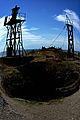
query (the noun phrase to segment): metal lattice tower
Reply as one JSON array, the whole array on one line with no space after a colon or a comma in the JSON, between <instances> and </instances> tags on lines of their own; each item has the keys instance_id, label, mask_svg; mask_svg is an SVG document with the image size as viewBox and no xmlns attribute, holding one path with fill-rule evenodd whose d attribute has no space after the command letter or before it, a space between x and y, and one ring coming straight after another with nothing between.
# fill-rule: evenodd
<instances>
[{"instance_id":1,"label":"metal lattice tower","mask_svg":"<svg viewBox=\"0 0 80 120\"><path fill-rule=\"evenodd\" d=\"M22 17L19 13L19 16L17 16L18 12L20 8L21 7L14 6L16 7L12 9L12 16L6 17L5 18L4 26L6 26L7 30L6 46L7 56L7 57L11 57L14 56L14 57L18 55L20 56L23 55L23 46L22 35L22 31L21 26L24 21L25 21L26 16L24 13Z\"/></svg>"},{"instance_id":2,"label":"metal lattice tower","mask_svg":"<svg viewBox=\"0 0 80 120\"><path fill-rule=\"evenodd\" d=\"M69 57L74 57L74 46L73 33L73 21L72 23L66 14L66 24L68 32L68 53Z\"/></svg>"}]
</instances>

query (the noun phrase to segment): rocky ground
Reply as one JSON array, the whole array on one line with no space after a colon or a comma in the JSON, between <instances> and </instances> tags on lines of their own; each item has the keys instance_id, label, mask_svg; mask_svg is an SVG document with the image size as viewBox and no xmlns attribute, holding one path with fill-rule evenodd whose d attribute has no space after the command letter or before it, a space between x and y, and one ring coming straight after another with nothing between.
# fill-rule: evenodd
<instances>
[{"instance_id":1,"label":"rocky ground","mask_svg":"<svg viewBox=\"0 0 80 120\"><path fill-rule=\"evenodd\" d=\"M80 90L79 90L72 95L67 97L64 97L60 99L50 100L46 102L42 102L32 101L16 98L12 98L7 96L4 90L1 86L1 80L2 78L0 77L0 120L80 120ZM65 69L67 71L66 74L67 75L69 74L70 70L70 69L74 71L77 72L77 70L80 76L80 59L77 55L74 59L69 59L66 57L62 57L67 55L63 54L59 50L56 54L51 51L37 51L39 52L32 51L31 55L34 56L34 60L31 63L44 61L48 61L50 63L54 63L54 64L50 64L50 68L49 66L47 67L46 65L46 70L48 67L51 71L52 66L51 68L52 65L56 68L58 68L58 71L61 71L61 69L63 74ZM20 83L21 83L21 76L20 72L19 71L20 68L19 67L15 67L7 66L3 64L0 64L0 76L4 76L6 77L6 82L8 82L7 86L5 86L6 89L11 88L9 84L13 85L13 89L14 87L14 85L21 85L18 83L15 82L19 80L18 77L19 77ZM68 79L67 79L69 82L73 80L72 74L71 73L71 78L68 76ZM24 69L23 70L23 74L24 72L24 70L26 71L26 69ZM16 84L12 84L12 82L14 83L16 83ZM26 65L24 68L27 68ZM21 94L20 90L19 93ZM14 79L16 81L14 82ZM12 64L12 59L11 62ZM55 62L50 62L53 61ZM31 68L30 71L32 68L31 66ZM33 72L28 72L31 73ZM17 75L20 75L20 76L18 76ZM40 88L42 89L41 86ZM43 89L44 91L44 86ZM41 93L42 95L42 90ZM67 69L68 67L69 69ZM10 82L9 80L10 78ZM30 53L29 54L30 56ZM13 74L14 73L16 74ZM61 73L60 74L61 76ZM60 76L59 77L60 79ZM22 80L23 82L23 79ZM5 81L4 82L5 84ZM21 90L22 92L22 89ZM15 91L16 93L16 90Z\"/></svg>"},{"instance_id":2,"label":"rocky ground","mask_svg":"<svg viewBox=\"0 0 80 120\"><path fill-rule=\"evenodd\" d=\"M6 102L0 95L0 120L25 120L23 116L19 114L15 113L15 111L10 107L8 103L6 103Z\"/></svg>"},{"instance_id":3,"label":"rocky ground","mask_svg":"<svg viewBox=\"0 0 80 120\"><path fill-rule=\"evenodd\" d=\"M10 97L6 96L2 93L2 98L0 95L0 120L80 120L80 90L78 91L74 94L68 97L61 99L57 100L53 100L48 102L39 103L35 102L32 103L28 101L18 100L20 99L16 100L18 99L8 98Z\"/></svg>"}]
</instances>

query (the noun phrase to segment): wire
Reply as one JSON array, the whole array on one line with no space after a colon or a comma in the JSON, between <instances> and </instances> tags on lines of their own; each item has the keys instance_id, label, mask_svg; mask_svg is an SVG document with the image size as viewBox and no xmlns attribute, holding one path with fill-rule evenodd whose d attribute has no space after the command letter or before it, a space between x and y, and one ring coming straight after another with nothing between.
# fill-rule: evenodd
<instances>
[{"instance_id":1,"label":"wire","mask_svg":"<svg viewBox=\"0 0 80 120\"><path fill-rule=\"evenodd\" d=\"M66 42L67 42L66 39L66 34L67 30L65 30L64 39L63 37L64 40L61 48L63 48L64 47Z\"/></svg>"},{"instance_id":2,"label":"wire","mask_svg":"<svg viewBox=\"0 0 80 120\"><path fill-rule=\"evenodd\" d=\"M5 44L4 49L2 53L2 57L3 57L5 53L6 46Z\"/></svg>"},{"instance_id":3,"label":"wire","mask_svg":"<svg viewBox=\"0 0 80 120\"><path fill-rule=\"evenodd\" d=\"M75 43L78 50L79 52L79 46L80 42L77 40L76 35L77 33L79 36L79 32L75 29L74 28L75 34Z\"/></svg>"},{"instance_id":4,"label":"wire","mask_svg":"<svg viewBox=\"0 0 80 120\"><path fill-rule=\"evenodd\" d=\"M56 40L57 39L58 39L60 35L61 35L65 28L65 25L64 28L62 30L52 42L50 45L51 47Z\"/></svg>"}]
</instances>

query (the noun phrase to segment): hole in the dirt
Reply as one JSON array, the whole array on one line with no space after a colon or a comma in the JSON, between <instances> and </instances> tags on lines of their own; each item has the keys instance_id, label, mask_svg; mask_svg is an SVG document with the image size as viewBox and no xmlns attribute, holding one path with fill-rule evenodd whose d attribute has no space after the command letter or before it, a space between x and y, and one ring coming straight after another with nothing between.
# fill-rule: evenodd
<instances>
[{"instance_id":1,"label":"hole in the dirt","mask_svg":"<svg viewBox=\"0 0 80 120\"><path fill-rule=\"evenodd\" d=\"M11 96L19 98L23 98L29 100L46 101L53 99L58 98L62 96L67 96L75 92L79 88L78 85L79 85L78 82L74 82L78 79L79 76L78 73L71 70L70 69L68 70L66 65L67 64L63 65L54 61L54 63L53 64L45 62L34 62L29 64L29 63L22 66L18 66L16 71L15 68L12 72L12 74L10 70L9 77L7 74L6 76L2 83L2 84L9 96ZM56 88L65 88L60 90ZM69 88L67 87L70 86Z\"/></svg>"}]
</instances>

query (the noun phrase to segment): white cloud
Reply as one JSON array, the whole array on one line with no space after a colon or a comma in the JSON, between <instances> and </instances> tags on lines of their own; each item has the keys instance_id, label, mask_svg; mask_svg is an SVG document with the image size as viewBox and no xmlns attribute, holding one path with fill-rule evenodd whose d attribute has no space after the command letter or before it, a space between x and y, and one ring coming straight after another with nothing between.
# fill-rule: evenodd
<instances>
[{"instance_id":1,"label":"white cloud","mask_svg":"<svg viewBox=\"0 0 80 120\"><path fill-rule=\"evenodd\" d=\"M56 15L56 20L60 21L65 22L65 17L66 19L65 15L58 15L57 17Z\"/></svg>"},{"instance_id":2,"label":"white cloud","mask_svg":"<svg viewBox=\"0 0 80 120\"><path fill-rule=\"evenodd\" d=\"M43 36L37 35L32 33L31 31L39 30L40 28L33 27L29 28L27 26L26 22L22 25L23 33L23 38L24 48L28 49L29 48L35 49L36 48L42 48L40 47L44 46L45 42L44 44L45 41L45 38L41 37Z\"/></svg>"},{"instance_id":3,"label":"white cloud","mask_svg":"<svg viewBox=\"0 0 80 120\"><path fill-rule=\"evenodd\" d=\"M35 30L39 30L40 28L33 27L28 30L32 31Z\"/></svg>"},{"instance_id":4,"label":"white cloud","mask_svg":"<svg viewBox=\"0 0 80 120\"><path fill-rule=\"evenodd\" d=\"M37 35L31 32L39 30L41 28L35 27L28 28L30 27L28 27L26 22L24 22L24 24L22 26L23 40L24 48L27 49L33 48L31 49L41 48L42 46L49 47L50 47L50 45L54 39L51 40L47 39L46 38L41 36L42 35ZM56 16L56 20L60 21L65 22L65 15L67 14L72 21L73 19L74 25L78 30L80 29L80 25L79 24L80 20L78 16L77 16L75 12L72 11L67 9L68 10L64 10L64 14L59 14L61 15ZM1 18L0 19L0 52L3 51L4 47L6 43L7 30L5 26L4 27L4 22L5 16ZM63 46L65 49L68 43L65 42L65 44L64 41L64 38L63 40L59 38L53 45L57 47L61 47L63 44L63 42L64 44L64 46ZM52 39L54 37L55 39L55 34L51 34L50 33L50 37L52 35ZM58 30L57 28L54 29Z\"/></svg>"},{"instance_id":5,"label":"white cloud","mask_svg":"<svg viewBox=\"0 0 80 120\"><path fill-rule=\"evenodd\" d=\"M68 9L65 9L63 14L58 14L60 15L56 16L56 20L60 21L65 22L66 18L66 14L68 16L71 21L73 21L73 24L75 28L78 28L76 29L80 31L80 19L77 14L73 11Z\"/></svg>"},{"instance_id":6,"label":"white cloud","mask_svg":"<svg viewBox=\"0 0 80 120\"><path fill-rule=\"evenodd\" d=\"M6 17L2 17L1 19L0 17L0 41L5 37L6 29L4 26L4 18Z\"/></svg>"},{"instance_id":7,"label":"white cloud","mask_svg":"<svg viewBox=\"0 0 80 120\"><path fill-rule=\"evenodd\" d=\"M44 45L45 38L41 37L43 36L37 35L32 33L31 31L35 31L40 29L41 28L34 27L28 28L27 24L26 23L25 21L24 24L22 26L22 31L23 37L22 35L23 39L24 48L26 49L30 48L28 49L32 48L36 49L34 48L41 48L42 46L43 45ZM3 51L4 47L6 43L7 29L4 25L5 16L4 15L1 19L0 17L0 52Z\"/></svg>"}]
</instances>

